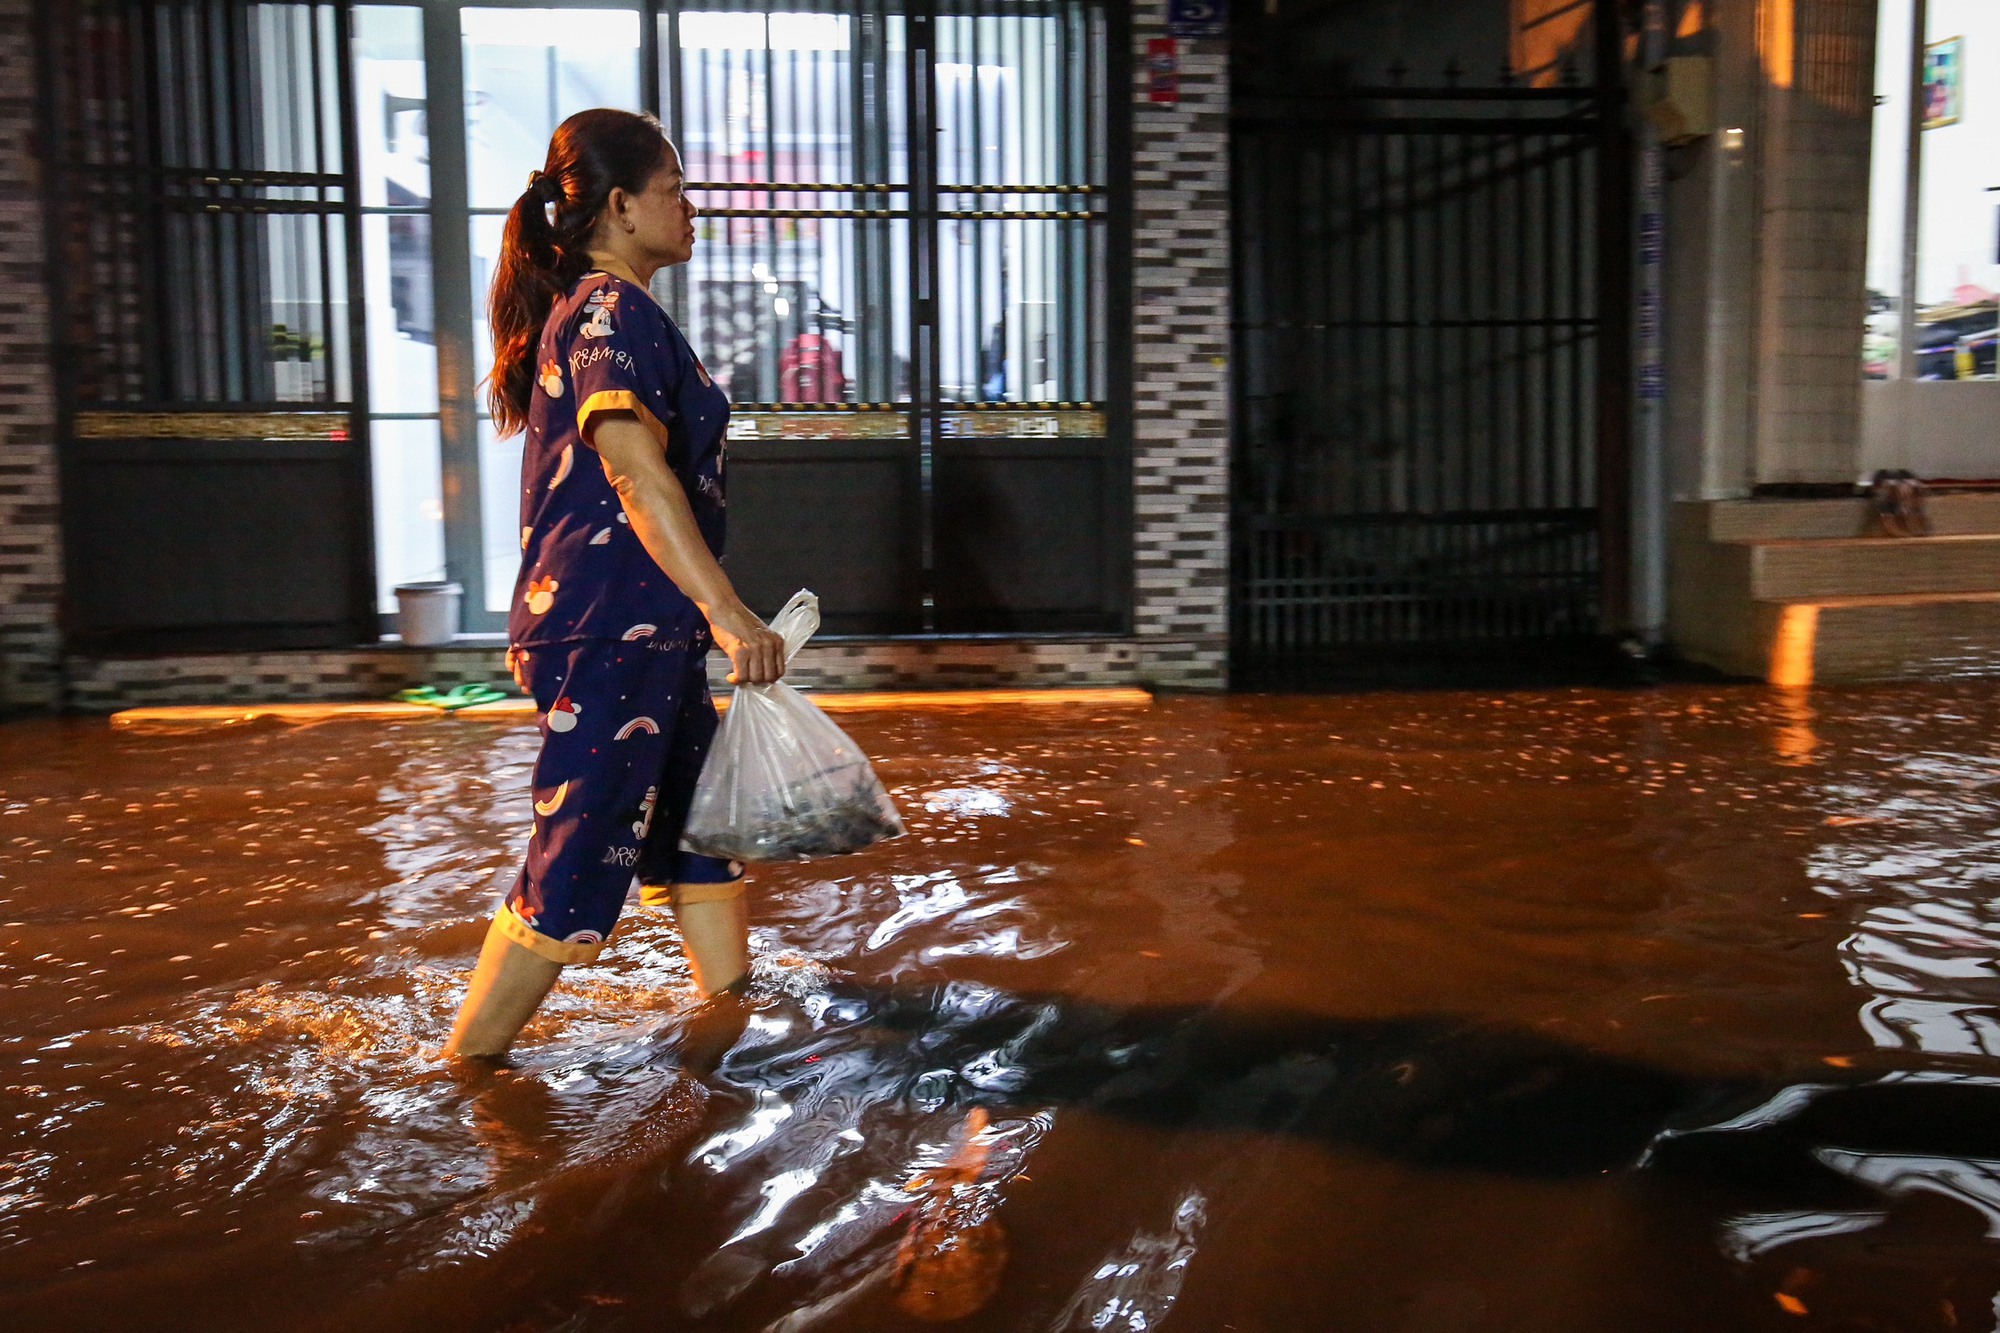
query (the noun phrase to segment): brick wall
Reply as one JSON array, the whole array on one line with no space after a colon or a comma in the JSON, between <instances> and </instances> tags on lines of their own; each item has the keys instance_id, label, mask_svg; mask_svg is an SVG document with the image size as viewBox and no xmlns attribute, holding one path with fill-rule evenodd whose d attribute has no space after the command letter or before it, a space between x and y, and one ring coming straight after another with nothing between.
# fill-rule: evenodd
<instances>
[{"instance_id":1,"label":"brick wall","mask_svg":"<svg viewBox=\"0 0 2000 1333\"><path fill-rule=\"evenodd\" d=\"M1176 684L1217 687L1227 682L1231 273L1227 47L1225 41L1180 41L1180 102L1156 105L1146 98L1144 60L1148 39L1165 36L1164 4L1144 4L1134 8L1134 277L1135 620L1145 668L1171 669Z\"/></svg>"},{"instance_id":2,"label":"brick wall","mask_svg":"<svg viewBox=\"0 0 2000 1333\"><path fill-rule=\"evenodd\" d=\"M36 87L31 0L0 0L0 710L49 706L58 701L56 606L60 583L60 538L56 504L55 397L50 381L48 308L44 280L44 221L35 148Z\"/></svg>"}]
</instances>

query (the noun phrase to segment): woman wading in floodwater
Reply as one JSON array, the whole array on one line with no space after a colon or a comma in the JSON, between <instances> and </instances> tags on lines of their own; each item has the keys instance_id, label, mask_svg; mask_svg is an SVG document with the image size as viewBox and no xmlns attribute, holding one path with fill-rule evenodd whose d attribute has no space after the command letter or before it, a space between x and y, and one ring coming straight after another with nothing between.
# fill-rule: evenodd
<instances>
[{"instance_id":1,"label":"woman wading in floodwater","mask_svg":"<svg viewBox=\"0 0 2000 1333\"><path fill-rule=\"evenodd\" d=\"M716 721L703 663L711 643L730 655L734 681L764 684L783 674L783 642L743 605L718 562L724 533L723 444L730 404L648 289L657 270L691 258L696 210L684 195L680 156L651 117L602 108L573 115L555 131L546 161L509 214L489 303L496 356L489 386L491 412L502 436L523 430L522 564L510 618L510 666L537 703L544 740L533 772L534 827L521 875L492 921L445 1055L501 1056L567 964L594 960L611 933L635 878L645 905L673 907L699 989L706 997L737 985L748 972L742 866L678 850L682 828Z\"/></svg>"}]
</instances>

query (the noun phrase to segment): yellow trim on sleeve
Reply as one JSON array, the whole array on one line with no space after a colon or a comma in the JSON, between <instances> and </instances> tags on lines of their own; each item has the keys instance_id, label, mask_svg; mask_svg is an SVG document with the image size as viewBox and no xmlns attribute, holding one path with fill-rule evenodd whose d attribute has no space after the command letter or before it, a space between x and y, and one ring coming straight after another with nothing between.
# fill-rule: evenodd
<instances>
[{"instance_id":1,"label":"yellow trim on sleeve","mask_svg":"<svg viewBox=\"0 0 2000 1333\"><path fill-rule=\"evenodd\" d=\"M636 393L630 390L606 390L594 393L578 406L577 415L579 435L587 445L591 444L589 429L590 418L598 413L610 411L631 411L665 450L668 444L667 429L644 404Z\"/></svg>"},{"instance_id":2,"label":"yellow trim on sleeve","mask_svg":"<svg viewBox=\"0 0 2000 1333\"><path fill-rule=\"evenodd\" d=\"M505 938L550 961L566 965L594 962L605 946L603 942L567 942L554 939L537 931L504 902L494 917L494 928Z\"/></svg>"}]
</instances>

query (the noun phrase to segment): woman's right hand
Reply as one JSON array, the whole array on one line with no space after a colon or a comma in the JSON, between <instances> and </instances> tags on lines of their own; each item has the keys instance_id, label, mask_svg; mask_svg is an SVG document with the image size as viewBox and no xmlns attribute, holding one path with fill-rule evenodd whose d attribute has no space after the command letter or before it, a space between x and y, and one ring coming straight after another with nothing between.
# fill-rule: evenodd
<instances>
[{"instance_id":1,"label":"woman's right hand","mask_svg":"<svg viewBox=\"0 0 2000 1333\"><path fill-rule=\"evenodd\" d=\"M785 669L784 640L739 602L725 608L718 608L707 617L717 646L729 656L733 669L727 679L730 684L767 684L781 679Z\"/></svg>"}]
</instances>

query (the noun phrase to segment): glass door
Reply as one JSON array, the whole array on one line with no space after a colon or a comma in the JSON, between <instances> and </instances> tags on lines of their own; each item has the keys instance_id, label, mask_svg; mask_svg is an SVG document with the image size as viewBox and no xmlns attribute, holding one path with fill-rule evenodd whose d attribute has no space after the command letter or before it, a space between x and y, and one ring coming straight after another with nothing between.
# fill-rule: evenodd
<instances>
[{"instance_id":1,"label":"glass door","mask_svg":"<svg viewBox=\"0 0 2000 1333\"><path fill-rule=\"evenodd\" d=\"M531 173L542 166L553 130L571 114L595 107L637 108L640 104L640 15L635 8L467 8L460 11L466 173L470 230L470 363L475 386L483 384L493 356L486 306L505 220ZM519 481L521 438L499 439L486 410L483 392L475 389L472 414L477 424L480 596L475 604L504 624L520 558Z\"/></svg>"},{"instance_id":2,"label":"glass door","mask_svg":"<svg viewBox=\"0 0 2000 1333\"><path fill-rule=\"evenodd\" d=\"M466 585L465 631L502 632L518 567L520 440L496 438L480 387L492 363L486 303L506 217L563 118L594 105L654 109L679 145L702 220L694 262L659 276L655 291L733 398L731 570L751 605L772 609L804 579L816 582L832 633L1116 629L1124 587L1115 557L1123 465L1111 425L1107 18L1091 0L951 10L860 0L769 8L767 0L530 5L362 4L357 47L368 247L369 351L382 376L375 475L381 600L396 582L446 575Z\"/></svg>"}]
</instances>

